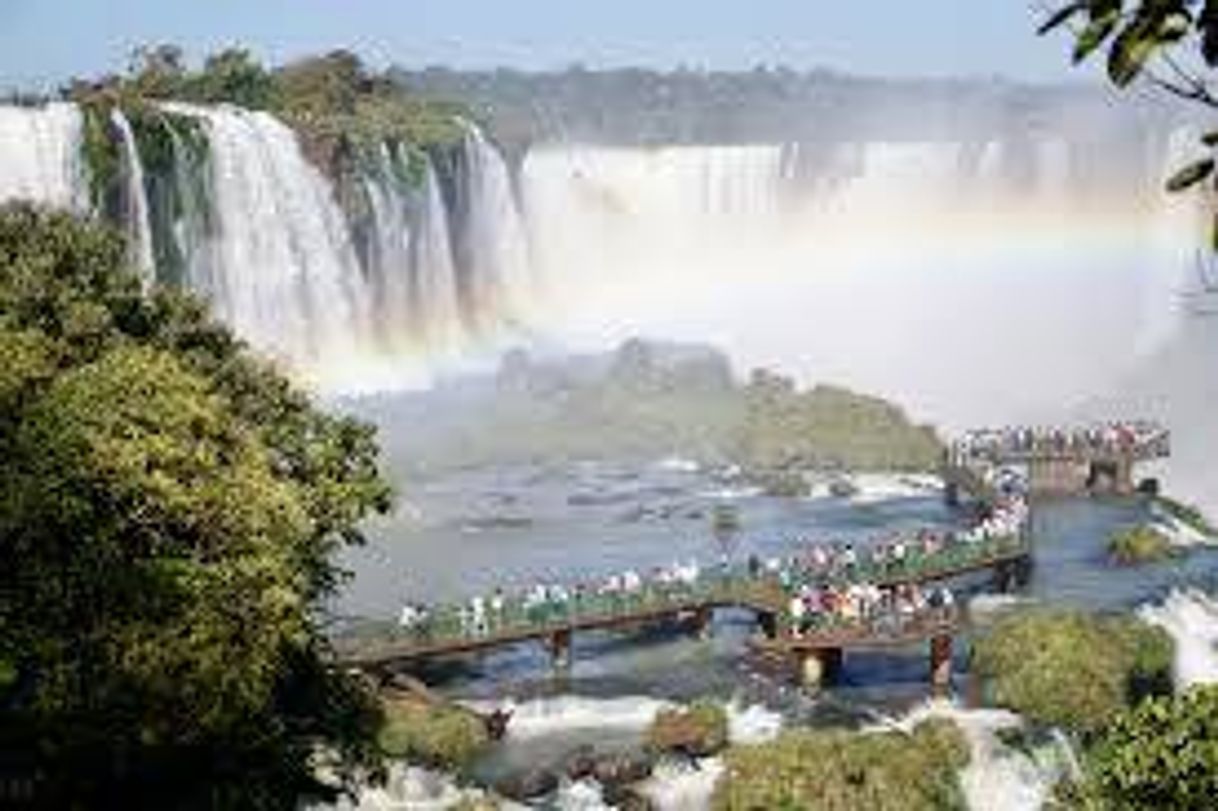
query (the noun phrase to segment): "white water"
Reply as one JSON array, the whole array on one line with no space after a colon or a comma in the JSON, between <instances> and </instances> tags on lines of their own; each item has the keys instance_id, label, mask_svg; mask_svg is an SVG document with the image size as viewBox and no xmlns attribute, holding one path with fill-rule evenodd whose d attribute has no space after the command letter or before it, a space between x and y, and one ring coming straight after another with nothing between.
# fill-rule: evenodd
<instances>
[{"instance_id":1,"label":"white water","mask_svg":"<svg viewBox=\"0 0 1218 811\"><path fill-rule=\"evenodd\" d=\"M512 710L509 732L511 739L527 739L580 730L612 728L620 730L637 730L641 732L650 724L658 711L675 706L670 702L643 696L625 696L605 699L568 695L534 699L520 703L511 701L499 702L469 702L469 706L479 711L486 712L496 709Z\"/></svg>"},{"instance_id":2,"label":"white water","mask_svg":"<svg viewBox=\"0 0 1218 811\"><path fill-rule=\"evenodd\" d=\"M875 729L899 729L909 732L920 722L934 718L944 718L956 724L964 734L970 748L970 762L959 774L960 784L970 811L1037 811L1043 807L1055 783L1064 776L1076 772L1077 762L1065 739L1058 736L1050 747L1037 749L1032 756L1009 748L997 737L1000 730L1021 728L1023 721L1018 715L1004 710L965 710L943 701L929 701L901 718L881 725Z\"/></svg>"},{"instance_id":3,"label":"white water","mask_svg":"<svg viewBox=\"0 0 1218 811\"><path fill-rule=\"evenodd\" d=\"M121 110L116 108L111 111L111 122L120 135L122 142L126 182L125 198L126 204L126 221L128 233L128 248L130 260L146 286L151 285L156 280L156 273L149 208L143 164L134 133L128 120Z\"/></svg>"},{"instance_id":4,"label":"white water","mask_svg":"<svg viewBox=\"0 0 1218 811\"><path fill-rule=\"evenodd\" d=\"M462 787L451 775L421 768L396 764L390 767L388 783L382 787L368 787L361 790L355 803L343 799L333 807L342 811L448 811L464 802L478 808L477 803L488 799L487 793L481 789ZM508 802L499 801L494 807L508 811L524 807Z\"/></svg>"},{"instance_id":5,"label":"white water","mask_svg":"<svg viewBox=\"0 0 1218 811\"><path fill-rule=\"evenodd\" d=\"M56 103L34 108L0 106L0 202L12 200L26 200L66 209L81 211L87 207L84 177L80 157L81 117L74 105Z\"/></svg>"},{"instance_id":6,"label":"white water","mask_svg":"<svg viewBox=\"0 0 1218 811\"><path fill-rule=\"evenodd\" d=\"M1194 685L1218 682L1218 601L1195 589L1174 589L1162 603L1145 605L1138 610L1138 615L1146 622L1162 628L1170 634L1175 642L1174 678L1177 689L1182 690Z\"/></svg>"}]
</instances>

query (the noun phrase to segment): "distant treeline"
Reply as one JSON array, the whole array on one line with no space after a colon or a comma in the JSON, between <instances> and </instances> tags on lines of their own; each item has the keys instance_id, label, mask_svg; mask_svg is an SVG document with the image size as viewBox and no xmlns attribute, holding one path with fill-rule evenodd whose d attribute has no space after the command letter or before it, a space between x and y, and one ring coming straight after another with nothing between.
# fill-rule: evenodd
<instances>
[{"instance_id":1,"label":"distant treeline","mask_svg":"<svg viewBox=\"0 0 1218 811\"><path fill-rule=\"evenodd\" d=\"M533 73L503 68L490 71L460 71L442 67L390 70L390 75L424 97L464 103L493 124L499 139L513 145L556 139L629 144L717 143L838 140L844 138L908 139L987 138L1052 131L1103 138L1129 130L1161 125L1168 109L1150 100L1113 106L1105 89L1087 85L1028 85L997 79L896 79L856 77L826 70L802 71L762 68L741 72L678 70L663 72L634 68L595 71L576 65L564 71Z\"/></svg>"}]
</instances>

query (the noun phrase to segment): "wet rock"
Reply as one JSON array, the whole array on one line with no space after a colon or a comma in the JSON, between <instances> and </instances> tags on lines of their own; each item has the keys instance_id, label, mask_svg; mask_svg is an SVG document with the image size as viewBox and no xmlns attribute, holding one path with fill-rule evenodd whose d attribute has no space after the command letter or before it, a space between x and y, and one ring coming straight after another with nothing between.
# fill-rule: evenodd
<instances>
[{"instance_id":1,"label":"wet rock","mask_svg":"<svg viewBox=\"0 0 1218 811\"><path fill-rule=\"evenodd\" d=\"M577 781L594 776L597 764L597 756L595 750L590 746L585 745L578 748L568 755L564 760L563 772L573 781Z\"/></svg>"},{"instance_id":2,"label":"wet rock","mask_svg":"<svg viewBox=\"0 0 1218 811\"><path fill-rule=\"evenodd\" d=\"M650 753L645 751L636 751L603 755L596 759L592 775L604 786L619 786L644 780L653 773L656 758Z\"/></svg>"},{"instance_id":3,"label":"wet rock","mask_svg":"<svg viewBox=\"0 0 1218 811\"><path fill-rule=\"evenodd\" d=\"M497 793L510 799L522 802L551 794L557 790L560 781L558 776L550 769L536 767L523 772L506 777L497 782L494 787Z\"/></svg>"},{"instance_id":4,"label":"wet rock","mask_svg":"<svg viewBox=\"0 0 1218 811\"><path fill-rule=\"evenodd\" d=\"M603 791L605 803L620 811L653 811L656 807L652 801L631 786L606 786Z\"/></svg>"}]
</instances>

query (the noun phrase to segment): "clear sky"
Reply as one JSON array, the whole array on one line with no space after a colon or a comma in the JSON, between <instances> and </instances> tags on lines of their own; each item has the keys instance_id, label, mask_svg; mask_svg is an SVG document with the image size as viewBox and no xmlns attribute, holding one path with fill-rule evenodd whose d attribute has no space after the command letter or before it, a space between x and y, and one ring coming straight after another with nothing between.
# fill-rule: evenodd
<instances>
[{"instance_id":1,"label":"clear sky","mask_svg":"<svg viewBox=\"0 0 1218 811\"><path fill-rule=\"evenodd\" d=\"M1053 80L1068 76L1065 42L1036 38L1034 0L880 0L848 2L825 0L0 0L0 87L40 84L121 68L135 44L175 41L194 57L223 45L243 44L274 61L342 46L355 50L376 64L479 66L506 65L537 69L562 67L577 61L593 66L632 64L662 67L746 68L758 64L784 64L797 68L822 66L866 74L941 76L1005 76L1016 79Z\"/></svg>"}]
</instances>

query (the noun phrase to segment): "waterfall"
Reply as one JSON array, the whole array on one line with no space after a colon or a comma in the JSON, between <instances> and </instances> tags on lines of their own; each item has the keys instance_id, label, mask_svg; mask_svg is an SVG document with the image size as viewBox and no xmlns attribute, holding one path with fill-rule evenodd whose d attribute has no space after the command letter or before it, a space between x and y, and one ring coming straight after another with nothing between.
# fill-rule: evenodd
<instances>
[{"instance_id":1,"label":"waterfall","mask_svg":"<svg viewBox=\"0 0 1218 811\"><path fill-rule=\"evenodd\" d=\"M447 214L430 157L421 154L411 155L399 147L381 145L372 168L364 177L364 188L372 213L366 264L374 288L378 322L390 353L404 348L400 342L404 335L408 347L420 347L439 356L459 344L461 328Z\"/></svg>"},{"instance_id":2,"label":"waterfall","mask_svg":"<svg viewBox=\"0 0 1218 811\"><path fill-rule=\"evenodd\" d=\"M476 331L485 331L500 323L517 324L526 318L530 305L527 284L531 271L526 232L508 169L502 157L479 129L470 125L464 139L465 186L462 190L462 208L466 217L463 232L457 235L463 267L464 293L467 317Z\"/></svg>"},{"instance_id":3,"label":"waterfall","mask_svg":"<svg viewBox=\"0 0 1218 811\"><path fill-rule=\"evenodd\" d=\"M71 104L54 103L39 107L0 106L0 202L20 199L81 212L88 206L80 157L82 120L78 110Z\"/></svg>"},{"instance_id":4,"label":"waterfall","mask_svg":"<svg viewBox=\"0 0 1218 811\"><path fill-rule=\"evenodd\" d=\"M369 295L351 243L350 235L329 183L303 155L293 131L268 114L225 108L177 108L203 120L209 135L214 182L215 244L213 248L214 273L209 288L201 290L212 300L218 313L247 340L309 375L323 378L328 370L340 372L369 335Z\"/></svg>"},{"instance_id":5,"label":"waterfall","mask_svg":"<svg viewBox=\"0 0 1218 811\"><path fill-rule=\"evenodd\" d=\"M128 244L130 260L146 284L156 281L157 271L153 250L153 241L144 169L136 139L129 121L120 109L116 108L111 111L111 121L122 140L126 185L125 199L126 207L125 217L128 234Z\"/></svg>"}]
</instances>

